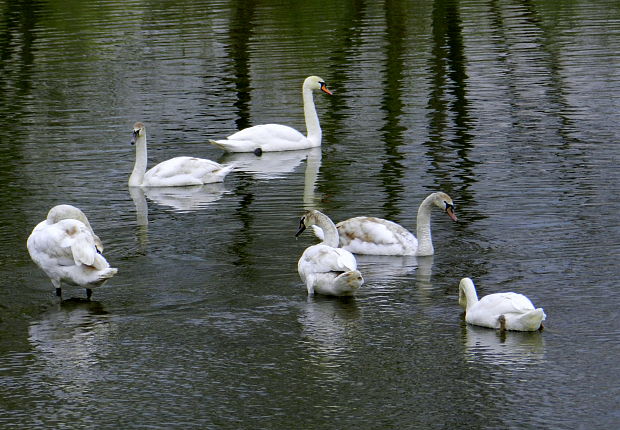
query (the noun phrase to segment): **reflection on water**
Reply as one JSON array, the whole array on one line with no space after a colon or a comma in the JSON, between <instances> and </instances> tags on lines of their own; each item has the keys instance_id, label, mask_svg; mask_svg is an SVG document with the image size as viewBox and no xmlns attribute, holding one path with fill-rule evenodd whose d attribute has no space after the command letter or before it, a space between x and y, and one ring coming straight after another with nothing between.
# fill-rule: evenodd
<instances>
[{"instance_id":1,"label":"reflection on water","mask_svg":"<svg viewBox=\"0 0 620 430\"><path fill-rule=\"evenodd\" d=\"M332 381L342 380L346 376L347 364L345 357L349 355L354 345L354 339L359 333L355 328L355 322L361 316L354 297L330 297L308 296L306 303L302 307L298 319L302 326L302 335L304 345L308 348L310 356L306 359L309 366L316 366L322 369L322 375Z\"/></svg>"},{"instance_id":2,"label":"reflection on water","mask_svg":"<svg viewBox=\"0 0 620 430\"><path fill-rule=\"evenodd\" d=\"M252 153L225 153L219 161L219 163L235 164L235 170L249 173L256 179L276 179L286 177L286 175L292 173L304 160L308 160L308 164L312 166L315 181L320 167L321 155L321 147L304 150L273 152L267 152L258 157Z\"/></svg>"},{"instance_id":3,"label":"reflection on water","mask_svg":"<svg viewBox=\"0 0 620 430\"><path fill-rule=\"evenodd\" d=\"M395 281L408 279L414 274L418 284L421 288L430 283L432 274L433 256L424 257L408 256L363 255L359 253L356 257L359 269L364 276L365 282L374 285L393 285Z\"/></svg>"},{"instance_id":4,"label":"reflection on water","mask_svg":"<svg viewBox=\"0 0 620 430\"><path fill-rule=\"evenodd\" d=\"M543 332L509 332L501 333L497 330L474 326L464 323L463 340L467 360L473 362L483 361L492 364L498 364L510 366L509 368L520 369L529 364L544 360L545 356L545 349Z\"/></svg>"},{"instance_id":5,"label":"reflection on water","mask_svg":"<svg viewBox=\"0 0 620 430\"><path fill-rule=\"evenodd\" d=\"M28 330L29 341L36 352L38 359L44 361L47 375L55 380L56 385L67 389L65 394L73 397L92 390L91 384L99 379L97 367L100 351L99 346L106 343L106 338L111 334L110 317L101 303L94 301L83 303L64 301L55 308L47 311L37 320L32 322Z\"/></svg>"},{"instance_id":6,"label":"reflection on water","mask_svg":"<svg viewBox=\"0 0 620 430\"><path fill-rule=\"evenodd\" d=\"M224 183L214 183L195 186L177 187L150 187L140 188L147 198L155 203L172 208L175 212L184 213L203 209L222 198L227 191L226 187Z\"/></svg>"}]
</instances>

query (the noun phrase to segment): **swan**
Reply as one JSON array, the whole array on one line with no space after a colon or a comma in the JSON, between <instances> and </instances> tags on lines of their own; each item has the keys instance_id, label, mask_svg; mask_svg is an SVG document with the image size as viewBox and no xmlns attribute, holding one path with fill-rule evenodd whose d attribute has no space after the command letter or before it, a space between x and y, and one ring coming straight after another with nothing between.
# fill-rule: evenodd
<instances>
[{"instance_id":1,"label":"swan","mask_svg":"<svg viewBox=\"0 0 620 430\"><path fill-rule=\"evenodd\" d=\"M146 128L141 121L134 124L131 143L136 145L136 158L133 170L128 182L129 187L139 186L146 187L160 187L181 186L200 185L209 183L222 182L227 174L233 169L235 165L222 165L211 160L184 156L170 159L160 163L146 171L147 163Z\"/></svg>"},{"instance_id":2,"label":"swan","mask_svg":"<svg viewBox=\"0 0 620 430\"><path fill-rule=\"evenodd\" d=\"M465 319L468 324L503 330L528 331L542 330L546 316L542 308L535 308L531 301L524 295L512 292L490 294L478 299L473 281L469 278L462 278L459 285L459 303L465 310Z\"/></svg>"},{"instance_id":3,"label":"swan","mask_svg":"<svg viewBox=\"0 0 620 430\"><path fill-rule=\"evenodd\" d=\"M92 294L92 288L98 287L102 285L117 273L117 269L111 267L101 253L103 249L100 239L93 231L87 218L81 210L71 205L59 205L50 209L46 219L35 226L27 241L27 248L32 260L46 273L55 288L57 297L62 297L61 282L85 288L89 301Z\"/></svg>"},{"instance_id":4,"label":"swan","mask_svg":"<svg viewBox=\"0 0 620 430\"><path fill-rule=\"evenodd\" d=\"M312 90L320 90L330 95L333 93L327 88L323 79L317 76L309 76L304 81L302 88L305 121L307 130L307 136L288 126L277 124L266 124L250 127L239 131L222 140L210 140L211 143L228 152L253 152L258 155L268 151L283 151L305 149L320 146L322 134L312 94Z\"/></svg>"},{"instance_id":5,"label":"swan","mask_svg":"<svg viewBox=\"0 0 620 430\"><path fill-rule=\"evenodd\" d=\"M435 254L432 242L430 222L431 208L436 207L446 212L453 221L457 221L452 200L448 195L442 192L435 192L425 198L419 207L417 217L417 237L400 225L391 221L380 218L360 216L348 219L336 224L339 236L339 246L355 254L380 255L404 255L427 256ZM312 226L317 237L322 238L323 234L318 226Z\"/></svg>"},{"instance_id":6,"label":"swan","mask_svg":"<svg viewBox=\"0 0 620 430\"><path fill-rule=\"evenodd\" d=\"M357 263L353 254L343 248L337 248L338 242L338 232L332 221L324 214L316 210L308 210L301 219L299 229L295 236L298 237L308 226L317 225L323 230L325 238L321 243L306 248L298 262L298 272L307 289L309 296L315 293L337 296L352 296L364 282L362 275L357 269Z\"/></svg>"}]
</instances>

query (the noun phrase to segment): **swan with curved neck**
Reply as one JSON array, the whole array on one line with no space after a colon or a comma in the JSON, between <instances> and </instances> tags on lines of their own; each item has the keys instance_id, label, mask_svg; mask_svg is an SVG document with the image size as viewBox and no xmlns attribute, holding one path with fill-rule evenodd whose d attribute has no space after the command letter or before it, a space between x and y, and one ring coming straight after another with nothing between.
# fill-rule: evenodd
<instances>
[{"instance_id":1,"label":"swan with curved neck","mask_svg":"<svg viewBox=\"0 0 620 430\"><path fill-rule=\"evenodd\" d=\"M427 256L435 254L432 241L430 220L432 208L437 208L445 212L453 221L457 221L452 200L445 192L435 192L426 197L418 208L417 219L417 237L400 225L391 221L374 217L355 217L340 222L336 225L339 236L339 246L353 253L372 255L404 255ZM320 239L323 233L318 228L314 228L315 233Z\"/></svg>"},{"instance_id":2,"label":"swan with curved neck","mask_svg":"<svg viewBox=\"0 0 620 430\"><path fill-rule=\"evenodd\" d=\"M306 136L291 127L278 124L266 124L250 127L237 132L222 140L210 140L211 143L228 152L253 152L259 156L262 152L275 151L281 151L305 149L320 146L322 138L322 133L313 98L313 90L320 90L332 96L323 79L317 76L309 76L304 81L302 88L302 96L307 134Z\"/></svg>"},{"instance_id":3,"label":"swan with curved neck","mask_svg":"<svg viewBox=\"0 0 620 430\"><path fill-rule=\"evenodd\" d=\"M140 186L145 187L160 187L181 186L200 185L209 183L222 182L227 174L233 169L234 165L222 165L216 162L206 159L182 156L173 158L160 163L147 171L147 158L146 127L141 121L134 124L131 143L136 146L136 157L133 170L128 181L130 187Z\"/></svg>"},{"instance_id":4,"label":"swan with curved neck","mask_svg":"<svg viewBox=\"0 0 620 430\"><path fill-rule=\"evenodd\" d=\"M309 295L316 293L327 295L342 296L349 296L354 294L364 282L362 275L357 269L356 259L350 252L337 247L339 241L337 229L333 222L324 214L316 210L310 210L305 213L300 220L300 226L295 236L297 237L308 227L316 225L324 231L323 242L306 248L298 262L298 272L307 289Z\"/></svg>"},{"instance_id":5,"label":"swan with curved neck","mask_svg":"<svg viewBox=\"0 0 620 430\"><path fill-rule=\"evenodd\" d=\"M465 311L465 319L468 324L503 330L528 331L542 330L546 316L542 308L535 308L531 301L524 295L512 292L488 294L479 300L473 281L469 278L463 278L459 284L459 304Z\"/></svg>"},{"instance_id":6,"label":"swan with curved neck","mask_svg":"<svg viewBox=\"0 0 620 430\"><path fill-rule=\"evenodd\" d=\"M62 297L61 283L82 287L86 289L87 299L91 297L93 288L101 286L117 273L117 269L111 267L101 253L103 249L100 239L94 232L84 213L79 209L70 205L59 205L54 207L49 211L46 219L35 226L27 241L27 248L32 260L46 273L55 288L57 297Z\"/></svg>"}]
</instances>

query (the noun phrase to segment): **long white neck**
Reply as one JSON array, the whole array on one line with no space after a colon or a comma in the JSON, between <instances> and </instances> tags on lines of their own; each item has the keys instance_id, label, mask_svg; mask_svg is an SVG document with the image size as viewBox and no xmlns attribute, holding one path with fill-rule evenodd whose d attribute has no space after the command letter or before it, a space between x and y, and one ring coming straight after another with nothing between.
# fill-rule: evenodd
<instances>
[{"instance_id":1,"label":"long white neck","mask_svg":"<svg viewBox=\"0 0 620 430\"><path fill-rule=\"evenodd\" d=\"M304 113L307 132L307 137L313 144L313 146L317 146L321 145L322 133L313 98L313 94L311 89L304 86L302 91L303 97Z\"/></svg>"},{"instance_id":2,"label":"long white neck","mask_svg":"<svg viewBox=\"0 0 620 430\"><path fill-rule=\"evenodd\" d=\"M315 219L315 224L323 230L323 244L336 248L339 246L339 236L338 231L335 225L330 218L323 214Z\"/></svg>"},{"instance_id":3,"label":"long white neck","mask_svg":"<svg viewBox=\"0 0 620 430\"><path fill-rule=\"evenodd\" d=\"M432 242L430 219L434 196L432 193L422 202L418 210L416 225L416 230L418 242L418 247L416 255L421 256L426 256L435 254Z\"/></svg>"},{"instance_id":4,"label":"long white neck","mask_svg":"<svg viewBox=\"0 0 620 430\"><path fill-rule=\"evenodd\" d=\"M459 303L467 312L472 306L478 302L478 299L476 291L472 281L470 280L462 280L459 286Z\"/></svg>"},{"instance_id":5,"label":"long white neck","mask_svg":"<svg viewBox=\"0 0 620 430\"><path fill-rule=\"evenodd\" d=\"M139 186L142 184L146 170L147 164L147 157L146 136L138 136L135 143L136 149L136 157L134 167L131 175L128 182L128 186Z\"/></svg>"}]
</instances>

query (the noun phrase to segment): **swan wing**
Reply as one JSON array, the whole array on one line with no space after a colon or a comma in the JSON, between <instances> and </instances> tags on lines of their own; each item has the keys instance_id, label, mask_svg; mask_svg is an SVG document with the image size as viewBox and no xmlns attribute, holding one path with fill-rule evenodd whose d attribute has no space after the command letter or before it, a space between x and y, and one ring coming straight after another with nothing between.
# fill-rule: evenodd
<instances>
[{"instance_id":1,"label":"swan wing","mask_svg":"<svg viewBox=\"0 0 620 430\"><path fill-rule=\"evenodd\" d=\"M27 242L27 247L33 261L47 272L56 268L78 265L85 265L90 266L96 263L97 250L94 235L81 221L66 219L54 224L39 224L33 231Z\"/></svg>"},{"instance_id":2,"label":"swan wing","mask_svg":"<svg viewBox=\"0 0 620 430\"><path fill-rule=\"evenodd\" d=\"M355 270L357 266L355 258L351 253L343 249L330 247L330 246L319 244L307 248L302 255L298 265L300 273L316 273L339 272L343 272Z\"/></svg>"},{"instance_id":3,"label":"swan wing","mask_svg":"<svg viewBox=\"0 0 620 430\"><path fill-rule=\"evenodd\" d=\"M94 236L84 224L75 220L63 220L56 224L62 233L60 243L60 247L70 252L76 265L80 265L93 266L95 262L97 254L97 249Z\"/></svg>"},{"instance_id":4,"label":"swan wing","mask_svg":"<svg viewBox=\"0 0 620 430\"><path fill-rule=\"evenodd\" d=\"M388 220L372 217L355 217L338 223L337 226L340 238L340 245L344 248L352 252L362 254L395 255L403 255L414 254L417 247L417 240L413 234L403 227L398 224Z\"/></svg>"},{"instance_id":5,"label":"swan wing","mask_svg":"<svg viewBox=\"0 0 620 430\"><path fill-rule=\"evenodd\" d=\"M510 292L505 293L496 293L485 296L481 299L466 312L466 321L473 324L493 328L499 328L499 319L500 315L505 315L508 329L520 329L513 326L513 321L522 315L527 314L535 310L534 306L528 298L521 294Z\"/></svg>"}]
</instances>

